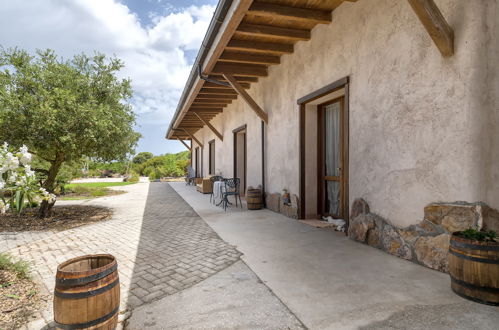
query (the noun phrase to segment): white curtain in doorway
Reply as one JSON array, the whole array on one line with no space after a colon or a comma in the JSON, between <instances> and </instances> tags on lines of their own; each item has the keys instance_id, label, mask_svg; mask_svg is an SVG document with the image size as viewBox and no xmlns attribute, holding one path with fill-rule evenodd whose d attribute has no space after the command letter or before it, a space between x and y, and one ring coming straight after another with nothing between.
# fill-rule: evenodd
<instances>
[{"instance_id":1,"label":"white curtain in doorway","mask_svg":"<svg viewBox=\"0 0 499 330\"><path fill-rule=\"evenodd\" d=\"M326 106L325 111L325 133L326 141L325 146L326 176L340 176L340 136L340 114L341 108L340 101ZM336 215L339 213L339 200L340 186L338 181L326 181L326 190L329 207L329 214Z\"/></svg>"}]
</instances>

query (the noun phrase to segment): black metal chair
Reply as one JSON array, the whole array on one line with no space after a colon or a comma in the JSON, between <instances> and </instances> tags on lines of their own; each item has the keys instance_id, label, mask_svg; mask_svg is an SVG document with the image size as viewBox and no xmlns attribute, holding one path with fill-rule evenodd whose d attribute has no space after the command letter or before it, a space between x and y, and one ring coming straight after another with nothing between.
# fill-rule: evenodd
<instances>
[{"instance_id":1,"label":"black metal chair","mask_svg":"<svg viewBox=\"0 0 499 330\"><path fill-rule=\"evenodd\" d=\"M228 196L234 196L236 205L237 207L237 201L239 198L239 202L242 209L242 204L240 194L240 179L238 178L228 178L224 180L225 184L225 190L222 192L223 200L224 211L226 211L227 205L228 203L229 205Z\"/></svg>"},{"instance_id":2,"label":"black metal chair","mask_svg":"<svg viewBox=\"0 0 499 330\"><path fill-rule=\"evenodd\" d=\"M214 193L214 183L217 181L222 181L223 179L223 177L221 176L213 176L211 177L210 178L211 185L212 189L212 192L210 194L210 203L212 203L212 199L213 199L213 203L215 202Z\"/></svg>"}]
</instances>

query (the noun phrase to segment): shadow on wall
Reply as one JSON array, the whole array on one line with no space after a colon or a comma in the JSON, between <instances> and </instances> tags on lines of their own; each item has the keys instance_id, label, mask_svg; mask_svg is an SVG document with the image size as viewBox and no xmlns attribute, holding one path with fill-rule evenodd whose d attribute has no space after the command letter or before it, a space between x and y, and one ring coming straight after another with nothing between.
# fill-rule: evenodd
<instances>
[{"instance_id":1,"label":"shadow on wall","mask_svg":"<svg viewBox=\"0 0 499 330\"><path fill-rule=\"evenodd\" d=\"M191 286L229 266L239 259L240 253L221 239L173 189L168 183L159 183L150 183L143 218L135 262L131 278L130 290L127 295L127 308L132 309L175 293Z\"/></svg>"}]
</instances>

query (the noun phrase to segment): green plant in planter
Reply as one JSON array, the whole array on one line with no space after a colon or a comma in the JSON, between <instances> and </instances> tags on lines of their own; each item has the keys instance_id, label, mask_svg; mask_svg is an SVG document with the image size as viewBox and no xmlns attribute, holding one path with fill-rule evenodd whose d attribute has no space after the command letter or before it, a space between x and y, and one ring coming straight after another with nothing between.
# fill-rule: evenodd
<instances>
[{"instance_id":1,"label":"green plant in planter","mask_svg":"<svg viewBox=\"0 0 499 330\"><path fill-rule=\"evenodd\" d=\"M490 241L498 241L498 236L496 232L491 230L487 231L481 231L473 228L469 228L469 229L462 231L457 235L467 239L485 242Z\"/></svg>"}]
</instances>

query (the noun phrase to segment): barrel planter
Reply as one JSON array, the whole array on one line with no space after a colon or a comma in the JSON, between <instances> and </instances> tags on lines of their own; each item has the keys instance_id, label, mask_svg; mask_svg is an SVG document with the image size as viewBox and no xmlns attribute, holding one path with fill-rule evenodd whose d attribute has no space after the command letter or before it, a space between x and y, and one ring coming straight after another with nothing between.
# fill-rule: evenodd
<instances>
[{"instance_id":1,"label":"barrel planter","mask_svg":"<svg viewBox=\"0 0 499 330\"><path fill-rule=\"evenodd\" d=\"M258 210L262 208L262 194L260 189L248 189L247 192L246 196L247 208L249 210Z\"/></svg>"},{"instance_id":2,"label":"barrel planter","mask_svg":"<svg viewBox=\"0 0 499 330\"><path fill-rule=\"evenodd\" d=\"M449 249L449 271L451 279L451 288L457 294L465 298L478 302L491 305L499 305L499 243L495 242L483 242L464 238L457 236L455 232L451 237Z\"/></svg>"},{"instance_id":3,"label":"barrel planter","mask_svg":"<svg viewBox=\"0 0 499 330\"><path fill-rule=\"evenodd\" d=\"M117 268L117 262L114 256L106 254L88 255L71 259L59 265L57 270L53 304L55 325L59 329L88 329L111 330L116 328L120 302L120 293L119 278Z\"/></svg>"}]
</instances>

